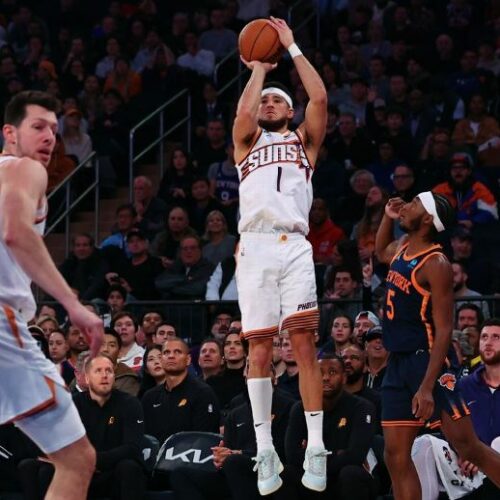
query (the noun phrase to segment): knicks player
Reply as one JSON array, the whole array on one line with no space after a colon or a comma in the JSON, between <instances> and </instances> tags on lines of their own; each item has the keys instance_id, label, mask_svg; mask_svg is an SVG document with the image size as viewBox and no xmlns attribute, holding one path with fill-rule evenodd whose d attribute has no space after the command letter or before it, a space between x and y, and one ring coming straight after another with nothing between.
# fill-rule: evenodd
<instances>
[{"instance_id":1,"label":"knicks player","mask_svg":"<svg viewBox=\"0 0 500 500\"><path fill-rule=\"evenodd\" d=\"M0 158L0 424L13 422L41 448L55 467L55 474L46 498L51 499L84 499L95 465L95 452L85 435L85 431L62 378L53 364L45 358L28 331L26 322L35 316L36 305L30 287L31 279L64 306L72 323L80 328L88 338L93 352L97 354L103 335L102 321L82 306L56 268L43 242L41 235L47 210L45 194L47 183L47 167L54 147L57 124L55 99L42 92L28 91L16 94L6 106L3 129L4 150Z\"/></svg>"},{"instance_id":2,"label":"knicks player","mask_svg":"<svg viewBox=\"0 0 500 500\"><path fill-rule=\"evenodd\" d=\"M233 131L236 165L240 179L240 243L237 255L236 275L244 336L249 342L249 360L248 387L257 442L258 489L261 495L271 494L282 485L279 475L283 467L274 448L271 435L271 410L272 388L270 373L273 335L288 330L300 374L299 382L308 430L308 438L302 483L311 490L322 491L326 488L326 451L323 444L322 379L316 356L313 335L318 323L318 312L312 249L305 237L308 232L308 216L312 201L311 175L325 133L327 98L322 80L294 42L293 33L284 21L271 17L270 24L277 30L282 45L288 49L309 98L304 121L294 133L287 128L294 112L291 96L280 84L263 85L266 74L276 65L254 61L243 61L252 73L239 101Z\"/></svg>"},{"instance_id":3,"label":"knicks player","mask_svg":"<svg viewBox=\"0 0 500 500\"><path fill-rule=\"evenodd\" d=\"M461 458L477 466L496 484L500 486L500 455L479 441L474 432L467 406L455 387L456 375L452 365L453 351L450 346L453 323L453 285L451 265L442 252L441 246L435 243L437 234L454 224L454 212L445 197L428 192L422 192L406 205L400 198L390 199L376 237L376 251L379 261L391 264L386 280L387 292L383 328L383 340L385 348L391 353L382 386L382 420L385 442L385 458L392 480L395 500L417 500L421 498L421 485L411 458L411 450L414 439L426 422L432 419L442 430ZM399 220L400 227L408 234L400 242L393 241L393 220Z\"/></svg>"}]
</instances>

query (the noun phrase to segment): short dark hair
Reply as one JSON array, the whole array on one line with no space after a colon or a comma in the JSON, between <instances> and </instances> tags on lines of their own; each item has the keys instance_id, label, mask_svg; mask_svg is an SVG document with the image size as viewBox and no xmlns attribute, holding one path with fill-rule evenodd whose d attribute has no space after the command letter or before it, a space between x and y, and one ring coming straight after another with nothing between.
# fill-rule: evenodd
<instances>
[{"instance_id":1,"label":"short dark hair","mask_svg":"<svg viewBox=\"0 0 500 500\"><path fill-rule=\"evenodd\" d=\"M27 90L18 93L9 101L5 109L4 116L4 123L18 127L22 122L26 116L26 109L28 105L36 105L56 113L58 108L58 104L56 99L48 93L40 91Z\"/></svg>"},{"instance_id":2,"label":"short dark hair","mask_svg":"<svg viewBox=\"0 0 500 500\"><path fill-rule=\"evenodd\" d=\"M119 334L114 329L110 327L106 327L104 333L106 335L110 335L114 337L117 341L119 347L121 350L122 344L122 340Z\"/></svg>"},{"instance_id":3,"label":"short dark hair","mask_svg":"<svg viewBox=\"0 0 500 500\"><path fill-rule=\"evenodd\" d=\"M342 357L340 356L334 352L329 351L325 351L320 354L318 358L320 360L336 360L341 364L343 372L345 369L345 363Z\"/></svg>"},{"instance_id":4,"label":"short dark hair","mask_svg":"<svg viewBox=\"0 0 500 500\"><path fill-rule=\"evenodd\" d=\"M203 340L200 345L200 352L204 345L211 343L212 343L216 344L219 350L219 352L222 358L224 355L224 353L222 344L216 339L212 337L208 337Z\"/></svg>"},{"instance_id":5,"label":"short dark hair","mask_svg":"<svg viewBox=\"0 0 500 500\"><path fill-rule=\"evenodd\" d=\"M127 296L127 292L125 288L122 285L118 284L111 284L107 290L105 296L107 300L112 292L117 292L121 295L124 300L126 300Z\"/></svg>"},{"instance_id":6,"label":"short dark hair","mask_svg":"<svg viewBox=\"0 0 500 500\"><path fill-rule=\"evenodd\" d=\"M164 318L164 313L161 311L157 309L148 309L141 314L140 318L139 323L142 324L146 315L152 313L158 314L161 318L162 322Z\"/></svg>"},{"instance_id":7,"label":"short dark hair","mask_svg":"<svg viewBox=\"0 0 500 500\"><path fill-rule=\"evenodd\" d=\"M126 311L121 311L117 313L116 313L112 318L110 325L110 326L113 330L116 322L121 319L125 317L129 317L133 321L135 329L136 333L137 332L139 327L137 319L133 313Z\"/></svg>"},{"instance_id":8,"label":"short dark hair","mask_svg":"<svg viewBox=\"0 0 500 500\"><path fill-rule=\"evenodd\" d=\"M471 302L467 302L462 304L457 308L456 315L456 319L458 320L459 313L464 310L472 310L476 312L476 314L478 321L478 326L482 324L484 320L484 316L480 307L477 305Z\"/></svg>"},{"instance_id":9,"label":"short dark hair","mask_svg":"<svg viewBox=\"0 0 500 500\"><path fill-rule=\"evenodd\" d=\"M121 212L125 210L128 210L133 217L137 217L137 212L133 204L129 203L125 203L120 205L116 208L115 215L117 215Z\"/></svg>"},{"instance_id":10,"label":"short dark hair","mask_svg":"<svg viewBox=\"0 0 500 500\"><path fill-rule=\"evenodd\" d=\"M498 317L491 317L493 318L486 319L481 325L480 332L484 327L491 326L495 326L500 327L500 318Z\"/></svg>"}]
</instances>

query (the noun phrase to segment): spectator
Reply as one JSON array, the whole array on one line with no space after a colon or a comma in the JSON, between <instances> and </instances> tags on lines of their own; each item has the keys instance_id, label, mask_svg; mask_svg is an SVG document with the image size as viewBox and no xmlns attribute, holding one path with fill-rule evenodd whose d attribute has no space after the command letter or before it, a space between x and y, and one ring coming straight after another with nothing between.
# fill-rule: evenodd
<instances>
[{"instance_id":1,"label":"spectator","mask_svg":"<svg viewBox=\"0 0 500 500\"><path fill-rule=\"evenodd\" d=\"M479 298L482 296L479 292L469 289L467 285L468 276L466 271L465 266L462 262L452 262L453 278L453 284L455 303L455 311L461 305L467 302L473 302L475 298ZM481 308L483 316L485 319L489 318L489 308L487 302L479 299L475 304ZM456 300L461 299L463 300Z\"/></svg>"},{"instance_id":2,"label":"spectator","mask_svg":"<svg viewBox=\"0 0 500 500\"><path fill-rule=\"evenodd\" d=\"M205 382L210 377L218 375L223 370L224 362L223 349L221 344L215 339L207 338L201 343L199 353L198 364L201 370L201 377Z\"/></svg>"},{"instance_id":3,"label":"spectator","mask_svg":"<svg viewBox=\"0 0 500 500\"><path fill-rule=\"evenodd\" d=\"M140 345L144 346L148 346L154 344L153 337L155 333L158 326L163 322L164 318L162 312L158 310L146 310L142 315L139 322L140 328L137 337L141 339Z\"/></svg>"},{"instance_id":4,"label":"spectator","mask_svg":"<svg viewBox=\"0 0 500 500\"><path fill-rule=\"evenodd\" d=\"M179 244L183 237L190 236L196 236L196 232L189 225L189 219L187 211L183 208L176 206L170 210L167 219L167 227L158 233L153 240L151 247L151 253L161 259L163 267L167 269L171 268L175 261L179 256Z\"/></svg>"},{"instance_id":5,"label":"spectator","mask_svg":"<svg viewBox=\"0 0 500 500\"><path fill-rule=\"evenodd\" d=\"M190 193L191 187L194 177L194 167L191 159L187 151L181 147L175 147L172 151L168 167L162 178L158 192L158 196L166 203L168 207L181 206L186 207Z\"/></svg>"},{"instance_id":6,"label":"spectator","mask_svg":"<svg viewBox=\"0 0 500 500\"><path fill-rule=\"evenodd\" d=\"M114 232L103 240L100 247L102 249L107 249L111 247L119 249L122 256L131 257L131 255L127 245L127 235L135 226L137 215L134 205L126 203L118 206L115 212L116 220L114 229ZM116 253L112 251L111 258L115 257Z\"/></svg>"},{"instance_id":7,"label":"spectator","mask_svg":"<svg viewBox=\"0 0 500 500\"><path fill-rule=\"evenodd\" d=\"M90 351L86 350L78 354L78 356L74 365L74 371L75 377L71 383L69 387L73 395L74 395L80 392L84 392L88 390L88 384L86 380L85 373L85 365L87 361L90 357Z\"/></svg>"},{"instance_id":8,"label":"spectator","mask_svg":"<svg viewBox=\"0 0 500 500\"><path fill-rule=\"evenodd\" d=\"M101 355L88 361L85 371L90 390L75 395L74 400L90 441L97 451L97 470L92 479L89 492L90 496L115 495L124 500L142 498L145 491L145 477L141 462L141 443L143 436L143 417L140 405L136 398L113 389L114 376L112 362L105 356ZM45 493L53 474L53 466L49 463L33 459L19 464L24 486L24 492L27 498L37 498Z\"/></svg>"},{"instance_id":9,"label":"spectator","mask_svg":"<svg viewBox=\"0 0 500 500\"><path fill-rule=\"evenodd\" d=\"M419 184L422 189L430 189L438 184L447 180L449 173L449 164L451 156L451 141L449 132L444 129L437 129L427 137L420 154L420 160L416 164L416 168L418 172L419 180ZM409 201L413 198L405 198L405 201Z\"/></svg>"},{"instance_id":10,"label":"spectator","mask_svg":"<svg viewBox=\"0 0 500 500\"><path fill-rule=\"evenodd\" d=\"M165 383L166 373L162 365L162 346L159 344L154 344L148 347L147 347L144 354L142 374L140 387L138 395L141 400L143 396L148 390Z\"/></svg>"},{"instance_id":11,"label":"spectator","mask_svg":"<svg viewBox=\"0 0 500 500\"><path fill-rule=\"evenodd\" d=\"M484 166L498 166L500 163L500 128L497 121L486 113L486 106L484 98L481 94L475 93L471 95L467 111L467 117L461 120L457 123L453 132L452 139L456 146L467 147L473 146L477 147L478 159L479 163Z\"/></svg>"},{"instance_id":12,"label":"spectator","mask_svg":"<svg viewBox=\"0 0 500 500\"><path fill-rule=\"evenodd\" d=\"M94 75L87 75L84 84L83 89L78 96L78 103L88 121L90 130L94 130L97 117L103 113L103 96L101 90L99 79Z\"/></svg>"},{"instance_id":13,"label":"spectator","mask_svg":"<svg viewBox=\"0 0 500 500\"><path fill-rule=\"evenodd\" d=\"M366 340L366 335L371 328L380 326L380 321L376 315L371 311L360 311L356 316L354 321L353 336L353 341L359 345L361 349L364 349Z\"/></svg>"},{"instance_id":14,"label":"spectator","mask_svg":"<svg viewBox=\"0 0 500 500\"><path fill-rule=\"evenodd\" d=\"M194 124L195 128L194 133L197 138L203 138L206 134L206 126L208 122L214 119L219 119L226 121L230 112L226 103L219 99L217 89L215 85L212 81L204 81L201 91L201 99L197 102L194 103Z\"/></svg>"},{"instance_id":15,"label":"spectator","mask_svg":"<svg viewBox=\"0 0 500 500\"><path fill-rule=\"evenodd\" d=\"M178 57L177 62L180 67L191 70L199 75L211 78L213 74L215 65L215 55L212 51L201 48L199 42L197 35L193 32L186 32L184 36L184 44L187 51Z\"/></svg>"},{"instance_id":16,"label":"spectator","mask_svg":"<svg viewBox=\"0 0 500 500\"><path fill-rule=\"evenodd\" d=\"M444 195L457 212L457 219L460 224L469 229L478 225L498 220L498 213L497 204L494 196L484 183L474 180L472 170L473 166L471 156L465 153L455 153L452 158L450 168L450 179L446 182L439 184L433 188L433 192Z\"/></svg>"},{"instance_id":17,"label":"spectator","mask_svg":"<svg viewBox=\"0 0 500 500\"><path fill-rule=\"evenodd\" d=\"M205 229L206 221L208 214L215 210L222 211L223 207L219 204L217 200L210 195L210 183L207 177L198 177L194 179L191 188L191 199L188 207L189 219L192 228L200 235L204 233Z\"/></svg>"},{"instance_id":18,"label":"spectator","mask_svg":"<svg viewBox=\"0 0 500 500\"><path fill-rule=\"evenodd\" d=\"M334 355L319 360L323 379L324 437L326 448L332 452L332 456L327 460L327 489L324 497L334 496L342 500L354 498L361 500L367 500L373 497L376 491L375 480L365 468L364 463L373 439L375 428L375 412L371 403L346 392L344 388L346 374L342 359ZM286 452L287 462L284 475L284 485L279 493L284 498L299 498L299 492L306 492L300 482L300 471L304 457L303 441L307 435L302 403L298 401L292 409L286 436Z\"/></svg>"},{"instance_id":19,"label":"spectator","mask_svg":"<svg viewBox=\"0 0 500 500\"><path fill-rule=\"evenodd\" d=\"M325 200L320 198L315 198L312 203L309 218L309 224L310 230L307 237L312 246L314 264L323 264L327 265L332 263L332 256L334 248L339 241L345 238L343 230L334 223L329 216L329 211Z\"/></svg>"},{"instance_id":20,"label":"spectator","mask_svg":"<svg viewBox=\"0 0 500 500\"><path fill-rule=\"evenodd\" d=\"M220 344L223 344L226 336L229 332L229 328L231 324L232 320L232 311L229 309L219 308L216 312L215 317L211 326L210 335L214 338L219 341Z\"/></svg>"},{"instance_id":21,"label":"spectator","mask_svg":"<svg viewBox=\"0 0 500 500\"><path fill-rule=\"evenodd\" d=\"M171 321L162 321L156 328L156 330L152 337L153 345L162 345L166 340L177 337L177 332L175 327Z\"/></svg>"},{"instance_id":22,"label":"spectator","mask_svg":"<svg viewBox=\"0 0 500 500\"><path fill-rule=\"evenodd\" d=\"M184 44L185 35L188 31L190 22L187 12L179 11L174 13L171 19L171 24L166 41L168 45L172 49L176 57L185 51L185 42Z\"/></svg>"},{"instance_id":23,"label":"spectator","mask_svg":"<svg viewBox=\"0 0 500 500\"><path fill-rule=\"evenodd\" d=\"M206 125L206 138L203 139L195 150L194 156L197 164L197 171L198 175L206 175L210 166L214 163L224 162L228 157L227 148L225 122L219 118L213 118L208 121Z\"/></svg>"},{"instance_id":24,"label":"spectator","mask_svg":"<svg viewBox=\"0 0 500 500\"><path fill-rule=\"evenodd\" d=\"M277 387L286 392L289 396L295 400L300 400L299 383L299 371L293 352L292 345L289 334L286 332L280 334L281 350L281 359L284 363L285 367L285 371L277 378Z\"/></svg>"},{"instance_id":25,"label":"spectator","mask_svg":"<svg viewBox=\"0 0 500 500\"><path fill-rule=\"evenodd\" d=\"M226 219L221 211L214 210L207 215L205 227L204 242L202 250L202 254L204 258L216 266L225 259L233 256L236 244L236 237L228 233L228 228Z\"/></svg>"},{"instance_id":26,"label":"spectator","mask_svg":"<svg viewBox=\"0 0 500 500\"><path fill-rule=\"evenodd\" d=\"M138 330L138 324L136 318L130 313L126 311L122 311L113 317L110 327L118 333L121 339L121 345L117 360L118 363L123 363L137 373L141 369L144 353L144 349L137 344L136 339L136 334Z\"/></svg>"},{"instance_id":27,"label":"spectator","mask_svg":"<svg viewBox=\"0 0 500 500\"><path fill-rule=\"evenodd\" d=\"M81 131L81 121L82 115L81 111L76 108L72 108L65 111L64 128L62 134L62 138L66 154L75 157L77 165L81 163L89 157L93 150L92 142L89 135ZM88 162L85 166L90 166Z\"/></svg>"},{"instance_id":28,"label":"spectator","mask_svg":"<svg viewBox=\"0 0 500 500\"><path fill-rule=\"evenodd\" d=\"M234 301L238 299L238 293L235 276L236 264L235 256L230 256L223 260L217 265L210 278L207 284L207 288L205 298L206 301L232 300Z\"/></svg>"},{"instance_id":29,"label":"spectator","mask_svg":"<svg viewBox=\"0 0 500 500\"><path fill-rule=\"evenodd\" d=\"M155 282L156 288L161 292L164 297L174 298L188 300L203 299L206 291L206 286L214 267L211 263L202 257L201 245L199 239L193 236L185 236L180 243L180 257L173 265L170 269L166 269L157 278Z\"/></svg>"},{"instance_id":30,"label":"spectator","mask_svg":"<svg viewBox=\"0 0 500 500\"><path fill-rule=\"evenodd\" d=\"M455 51L454 42L452 37L445 33L440 33L435 40L435 51L433 51L433 56L431 66L432 71L437 73L440 75L451 75L459 70L459 66Z\"/></svg>"},{"instance_id":31,"label":"spectator","mask_svg":"<svg viewBox=\"0 0 500 500\"><path fill-rule=\"evenodd\" d=\"M465 101L469 100L472 96L480 91L480 83L477 72L478 57L476 51L472 49L467 49L462 54L460 61L460 68L458 72L451 76L451 89L455 92Z\"/></svg>"},{"instance_id":32,"label":"spectator","mask_svg":"<svg viewBox=\"0 0 500 500\"><path fill-rule=\"evenodd\" d=\"M500 62L497 58L495 54L495 48L493 44L488 40L482 40L479 46L479 57L478 61L477 68L486 70L492 73L497 77L500 73Z\"/></svg>"},{"instance_id":33,"label":"spectator","mask_svg":"<svg viewBox=\"0 0 500 500\"><path fill-rule=\"evenodd\" d=\"M147 176L139 176L134 179L134 204L137 214L136 221L139 228L146 232L148 239L152 239L160 229L167 212L167 207L164 201L153 195L153 183Z\"/></svg>"},{"instance_id":34,"label":"spectator","mask_svg":"<svg viewBox=\"0 0 500 500\"><path fill-rule=\"evenodd\" d=\"M237 35L231 30L226 27L225 22L225 13L223 7L215 6L210 13L210 22L211 28L200 35L199 44L201 48L214 53L217 60L221 60L223 58L236 48L237 44Z\"/></svg>"},{"instance_id":35,"label":"spectator","mask_svg":"<svg viewBox=\"0 0 500 500\"><path fill-rule=\"evenodd\" d=\"M50 334L55 331L59 330L60 326L59 325L56 318L51 316L39 316L35 324L42 330L45 337L48 342Z\"/></svg>"},{"instance_id":36,"label":"spectator","mask_svg":"<svg viewBox=\"0 0 500 500\"><path fill-rule=\"evenodd\" d=\"M156 300L159 296L154 284L156 277L162 272L163 267L160 259L150 255L148 248L149 244L145 234L140 229L134 229L127 234L127 247L131 255L131 258L114 266L114 271L107 273L106 278L110 285L116 283L120 284L128 293L132 297L137 300Z\"/></svg>"},{"instance_id":37,"label":"spectator","mask_svg":"<svg viewBox=\"0 0 500 500\"><path fill-rule=\"evenodd\" d=\"M321 358L322 353L331 352L341 355L341 352L352 344L351 338L353 329L353 320L348 316L340 314L333 319L330 331L330 335L328 339L321 349L319 356Z\"/></svg>"},{"instance_id":38,"label":"spectator","mask_svg":"<svg viewBox=\"0 0 500 500\"><path fill-rule=\"evenodd\" d=\"M394 148L395 156L400 159L412 163L416 156L413 147L413 141L409 131L404 128L405 114L402 108L394 107L388 109L386 113L387 121L387 127L385 132L387 137L391 142Z\"/></svg>"},{"instance_id":39,"label":"spectator","mask_svg":"<svg viewBox=\"0 0 500 500\"><path fill-rule=\"evenodd\" d=\"M336 106L345 101L349 94L345 86L341 84L339 75L335 64L329 61L325 61L321 68L321 76L327 91L328 104L331 106Z\"/></svg>"},{"instance_id":40,"label":"spectator","mask_svg":"<svg viewBox=\"0 0 500 500\"><path fill-rule=\"evenodd\" d=\"M114 70L117 58L121 53L121 49L120 44L117 38L112 36L106 41L106 54L103 58L99 60L96 66L95 74L99 79L104 80L107 78L110 73Z\"/></svg>"},{"instance_id":41,"label":"spectator","mask_svg":"<svg viewBox=\"0 0 500 500\"><path fill-rule=\"evenodd\" d=\"M107 77L104 86L104 90L105 94L109 90L115 90L120 93L121 96L126 103L141 92L142 84L141 75L130 69L130 64L128 59L119 55L116 59L114 69Z\"/></svg>"},{"instance_id":42,"label":"spectator","mask_svg":"<svg viewBox=\"0 0 500 500\"><path fill-rule=\"evenodd\" d=\"M79 328L70 324L67 329L67 340L69 348L68 360L71 366L76 370L77 361L81 353L88 351L89 345L86 338Z\"/></svg>"},{"instance_id":43,"label":"spectator","mask_svg":"<svg viewBox=\"0 0 500 500\"><path fill-rule=\"evenodd\" d=\"M473 326L479 329L484 320L481 308L477 305L471 302L467 302L464 304L460 305L457 309L455 317L456 317L456 325L457 329L462 330L469 326Z\"/></svg>"},{"instance_id":44,"label":"spectator","mask_svg":"<svg viewBox=\"0 0 500 500\"><path fill-rule=\"evenodd\" d=\"M346 99L338 103L339 109L341 113L350 113L355 116L356 122L358 126L362 126L366 125L366 112L368 100L368 86L366 81L359 77L351 80L350 85L350 96Z\"/></svg>"},{"instance_id":45,"label":"spectator","mask_svg":"<svg viewBox=\"0 0 500 500\"><path fill-rule=\"evenodd\" d=\"M69 351L69 347L66 336L61 330L56 330L49 334L48 338L49 354L50 358L58 368L61 375L66 384L69 385L74 378L74 369L67 359L66 360Z\"/></svg>"},{"instance_id":46,"label":"spectator","mask_svg":"<svg viewBox=\"0 0 500 500\"><path fill-rule=\"evenodd\" d=\"M122 362L118 362L118 358L122 345L122 340L118 332L108 327L105 332L103 342L99 353L106 356L112 361L114 370L114 381L113 388L129 394L133 396L137 396L139 389L139 380L136 372L124 363Z\"/></svg>"},{"instance_id":47,"label":"spectator","mask_svg":"<svg viewBox=\"0 0 500 500\"><path fill-rule=\"evenodd\" d=\"M382 330L380 326L374 326L368 330L365 336L365 347L367 363L367 369L365 375L365 385L369 388L380 391L384 376L389 354L383 345L382 340Z\"/></svg>"},{"instance_id":48,"label":"spectator","mask_svg":"<svg viewBox=\"0 0 500 500\"><path fill-rule=\"evenodd\" d=\"M405 125L413 140L412 158L416 159L420 157L421 151L427 138L434 128L436 120L436 115L432 108L427 105L426 97L423 91L418 88L413 88L409 94L409 113Z\"/></svg>"},{"instance_id":49,"label":"spectator","mask_svg":"<svg viewBox=\"0 0 500 500\"><path fill-rule=\"evenodd\" d=\"M104 326L109 327L112 317L119 312L125 309L127 298L127 293L125 289L119 283L115 283L110 285L105 295L106 304L108 307L108 312L103 315Z\"/></svg>"},{"instance_id":50,"label":"spectator","mask_svg":"<svg viewBox=\"0 0 500 500\"><path fill-rule=\"evenodd\" d=\"M148 68L152 68L160 52L165 58L166 65L170 66L175 63L175 57L171 49L163 43L159 33L156 29L152 28L147 33L144 43L144 47L139 50L132 61L131 66L134 71L139 74Z\"/></svg>"},{"instance_id":51,"label":"spectator","mask_svg":"<svg viewBox=\"0 0 500 500\"><path fill-rule=\"evenodd\" d=\"M376 184L388 191L392 191L392 185L391 176L393 175L395 168L402 162L396 158L394 147L391 140L386 135L378 140L378 161L369 165L368 170L374 175Z\"/></svg>"},{"instance_id":52,"label":"spectator","mask_svg":"<svg viewBox=\"0 0 500 500\"><path fill-rule=\"evenodd\" d=\"M354 227L352 231L351 238L357 241L360 257L364 261L368 260L373 256L375 245L375 236L379 225L384 214L384 209L389 197L387 192L378 186L373 186L368 192L365 202L365 210L362 218Z\"/></svg>"},{"instance_id":53,"label":"spectator","mask_svg":"<svg viewBox=\"0 0 500 500\"><path fill-rule=\"evenodd\" d=\"M103 297L105 286L105 281L104 277L107 271L107 265L102 255L99 250L95 248L93 237L85 232L74 235L72 243L73 250L69 257L60 265L60 272L80 299L87 300Z\"/></svg>"},{"instance_id":54,"label":"spectator","mask_svg":"<svg viewBox=\"0 0 500 500\"><path fill-rule=\"evenodd\" d=\"M444 128L448 130L452 129L457 121L463 119L465 115L465 106L463 101L457 93L450 89L447 79L443 76L436 76L431 79L430 86L431 86L430 103L436 115L436 122L437 126Z\"/></svg>"},{"instance_id":55,"label":"spectator","mask_svg":"<svg viewBox=\"0 0 500 500\"><path fill-rule=\"evenodd\" d=\"M179 338L166 341L162 348L162 365L166 373L165 383L147 391L142 400L146 433L154 436L162 443L170 436L181 431L218 432L220 415L217 399L212 389L204 382L189 374L188 367L191 361L187 344Z\"/></svg>"},{"instance_id":56,"label":"spectator","mask_svg":"<svg viewBox=\"0 0 500 500\"><path fill-rule=\"evenodd\" d=\"M384 38L384 30L382 24L373 20L369 24L367 32L367 42L361 46L361 54L367 66L374 58L378 58L382 62L391 56L392 48L390 42ZM383 97L384 95L380 93L377 94ZM373 83L371 87L374 87Z\"/></svg>"}]
</instances>

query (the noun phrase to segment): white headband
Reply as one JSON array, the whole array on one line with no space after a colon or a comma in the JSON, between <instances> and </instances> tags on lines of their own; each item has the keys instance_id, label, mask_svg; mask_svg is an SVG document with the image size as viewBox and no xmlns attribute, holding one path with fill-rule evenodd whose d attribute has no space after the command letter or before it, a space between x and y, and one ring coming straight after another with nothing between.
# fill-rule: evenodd
<instances>
[{"instance_id":1,"label":"white headband","mask_svg":"<svg viewBox=\"0 0 500 500\"><path fill-rule=\"evenodd\" d=\"M293 108L293 103L291 98L287 93L280 89L275 87L269 87L267 88L262 90L261 94L261 98L262 97L269 94L274 94L278 95L284 99L286 101L290 108Z\"/></svg>"},{"instance_id":2,"label":"white headband","mask_svg":"<svg viewBox=\"0 0 500 500\"><path fill-rule=\"evenodd\" d=\"M434 226L439 233L445 230L445 228L437 212L435 200L431 192L429 191L418 194L418 198L419 198L425 210L429 214L433 216L433 222Z\"/></svg>"}]
</instances>

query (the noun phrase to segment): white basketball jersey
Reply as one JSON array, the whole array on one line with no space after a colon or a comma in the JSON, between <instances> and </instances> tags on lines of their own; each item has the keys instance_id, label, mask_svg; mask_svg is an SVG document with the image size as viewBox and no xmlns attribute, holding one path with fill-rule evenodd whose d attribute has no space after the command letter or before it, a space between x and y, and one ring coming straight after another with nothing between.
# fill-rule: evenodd
<instances>
[{"instance_id":1,"label":"white basketball jersey","mask_svg":"<svg viewBox=\"0 0 500 500\"><path fill-rule=\"evenodd\" d=\"M289 131L284 134L262 130L261 133L246 158L236 165L240 180L239 192L240 212L241 216L238 227L239 232L261 232L265 233L280 232L308 234L309 228L309 213L313 197L313 193L311 180L313 168L308 161L299 131L293 132Z\"/></svg>"},{"instance_id":2,"label":"white basketball jersey","mask_svg":"<svg viewBox=\"0 0 500 500\"><path fill-rule=\"evenodd\" d=\"M31 289L31 280L19 265L1 237L0 238L0 304L4 304L9 306L21 313L22 317L27 321L35 317L36 305ZM34 226L38 233L43 236L45 226L45 221L47 213L47 202L44 201L43 207L37 210ZM13 156L0 156L0 170L5 162L17 159ZM2 227L2 214L0 214L0 232Z\"/></svg>"}]
</instances>

